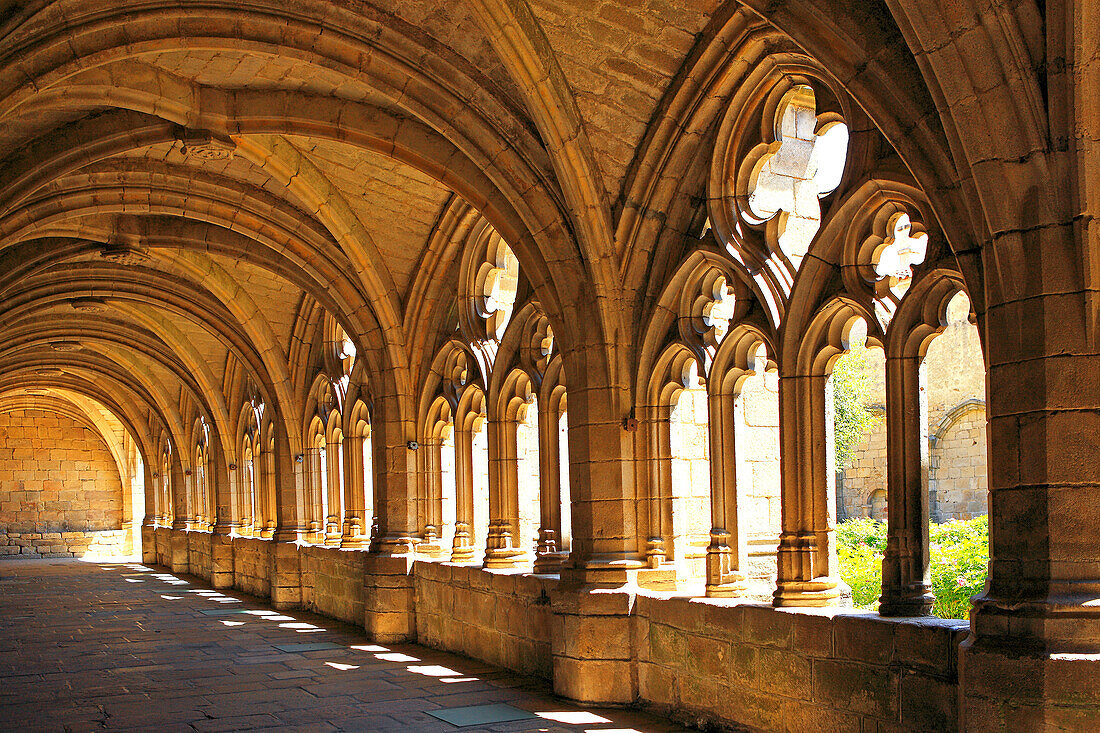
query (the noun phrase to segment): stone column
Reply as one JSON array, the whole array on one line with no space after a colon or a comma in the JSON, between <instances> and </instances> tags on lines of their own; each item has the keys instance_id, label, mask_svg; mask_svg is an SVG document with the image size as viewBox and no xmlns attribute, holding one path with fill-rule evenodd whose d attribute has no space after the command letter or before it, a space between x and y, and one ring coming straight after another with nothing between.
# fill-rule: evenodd
<instances>
[{"instance_id":1,"label":"stone column","mask_svg":"<svg viewBox=\"0 0 1100 733\"><path fill-rule=\"evenodd\" d=\"M513 567L523 560L524 552L518 545L518 487L517 422L513 420L490 419L488 424L489 436L489 527L486 543L485 566L489 568L504 568Z\"/></svg>"},{"instance_id":2,"label":"stone column","mask_svg":"<svg viewBox=\"0 0 1100 733\"><path fill-rule=\"evenodd\" d=\"M538 573L557 573L565 562L568 554L561 551L561 481L560 448L558 436L558 414L551 400L539 400L538 407L540 499L540 524L534 571Z\"/></svg>"},{"instance_id":3,"label":"stone column","mask_svg":"<svg viewBox=\"0 0 1100 733\"><path fill-rule=\"evenodd\" d=\"M212 436L209 450L209 471L208 484L215 506L211 542L211 584L215 589L231 588L234 583L234 568L232 538L239 519L239 512L235 511L237 498L236 481L239 476L236 464L230 467L221 445L219 436L215 432Z\"/></svg>"},{"instance_id":4,"label":"stone column","mask_svg":"<svg viewBox=\"0 0 1100 733\"><path fill-rule=\"evenodd\" d=\"M305 531L305 510L306 491L303 454L292 452L285 426L277 416L272 425L274 432L274 449L272 457L276 516L277 526L270 551L271 602L275 608L284 609L300 607L302 599L299 548L298 544L303 538Z\"/></svg>"},{"instance_id":5,"label":"stone column","mask_svg":"<svg viewBox=\"0 0 1100 733\"><path fill-rule=\"evenodd\" d=\"M743 593L747 587L747 548L743 529L739 520L737 480L737 427L739 423L740 402L736 394L721 389L721 385L716 384L718 391L708 395L711 486L711 508L712 526L706 561L706 594L711 597L731 597Z\"/></svg>"},{"instance_id":6,"label":"stone column","mask_svg":"<svg viewBox=\"0 0 1100 733\"><path fill-rule=\"evenodd\" d=\"M986 591L976 598L971 613L971 634L960 651L960 680L963 729L970 731L1100 730L1100 500L1100 358L1094 337L1084 326L1085 302L1080 294L1034 296L994 306L983 316L989 367L987 382L990 508L990 564ZM1056 247L1036 234L1035 248Z\"/></svg>"},{"instance_id":7,"label":"stone column","mask_svg":"<svg viewBox=\"0 0 1100 733\"><path fill-rule=\"evenodd\" d=\"M456 483L456 522L452 548L451 561L458 563L474 562L474 555L472 527L474 514L473 507L473 446L473 436L469 429L458 429L457 424L454 435Z\"/></svg>"},{"instance_id":8,"label":"stone column","mask_svg":"<svg viewBox=\"0 0 1100 733\"><path fill-rule=\"evenodd\" d=\"M231 468L215 434L209 448L207 483L214 509L211 525L212 532L216 534L230 535L239 521L239 513L236 508L238 494L236 485L239 475L235 463Z\"/></svg>"},{"instance_id":9,"label":"stone column","mask_svg":"<svg viewBox=\"0 0 1100 733\"><path fill-rule=\"evenodd\" d=\"M170 498L174 509L174 519L171 535L170 568L173 573L189 573L189 560L187 546L187 531L191 525L191 476L186 475L178 455L173 454L170 464L171 476L170 487L172 495Z\"/></svg>"},{"instance_id":10,"label":"stone column","mask_svg":"<svg viewBox=\"0 0 1100 733\"><path fill-rule=\"evenodd\" d=\"M363 453L364 447L364 438L360 436L345 436L342 442L344 482L344 503L345 513L341 546L348 548L363 548L369 544L369 535L365 534L366 529L365 504L365 481Z\"/></svg>"},{"instance_id":11,"label":"stone column","mask_svg":"<svg viewBox=\"0 0 1100 733\"><path fill-rule=\"evenodd\" d=\"M322 542L324 534L324 516L322 516L322 494L325 490L324 481L322 474L320 448L310 444L304 451L303 466L304 478L306 489L306 540L312 543Z\"/></svg>"},{"instance_id":12,"label":"stone column","mask_svg":"<svg viewBox=\"0 0 1100 733\"><path fill-rule=\"evenodd\" d=\"M611 380L603 370L588 362L602 362L602 354L590 360L582 350L570 354L565 363L568 370L566 382L569 386L568 439L572 526L572 546L569 567L563 571L563 580L592 584L618 586L632 579L644 565L640 551L634 470L634 433L625 429L624 419L629 413L627 392L610 386Z\"/></svg>"},{"instance_id":13,"label":"stone column","mask_svg":"<svg viewBox=\"0 0 1100 733\"><path fill-rule=\"evenodd\" d=\"M329 441L326 448L327 466L327 480L326 484L328 507L328 513L325 519L324 543L328 546L340 546L342 535L342 508L343 480L341 440Z\"/></svg>"},{"instance_id":14,"label":"stone column","mask_svg":"<svg viewBox=\"0 0 1100 733\"><path fill-rule=\"evenodd\" d=\"M145 514L140 529L142 562L146 564L156 564L155 530L157 525L157 497L160 493L159 476L154 478L153 467L147 462L143 462L143 479L145 488L144 495Z\"/></svg>"},{"instance_id":15,"label":"stone column","mask_svg":"<svg viewBox=\"0 0 1100 733\"><path fill-rule=\"evenodd\" d=\"M382 397L375 403L380 419L376 419L372 429L373 464L382 469L375 471L375 510L379 535L372 539L371 552L395 555L410 554L418 542L416 500L416 451L408 447L415 434L411 424L399 419L400 409L397 397Z\"/></svg>"},{"instance_id":16,"label":"stone column","mask_svg":"<svg viewBox=\"0 0 1100 733\"><path fill-rule=\"evenodd\" d=\"M371 443L374 453L373 464L382 470L375 471L375 511L377 530L364 561L364 627L369 637L382 641L405 641L415 637L415 614L414 591L411 573L415 549L418 542L416 497L417 451L409 443L415 434L413 423L400 418L401 408L398 396L383 396L376 401Z\"/></svg>"},{"instance_id":17,"label":"stone column","mask_svg":"<svg viewBox=\"0 0 1100 733\"><path fill-rule=\"evenodd\" d=\"M258 506L262 505L263 525L259 534L260 538L269 539L274 536L278 522L278 515L276 506L275 465L274 451L269 448L264 448L254 459L257 472L257 484L259 496Z\"/></svg>"},{"instance_id":18,"label":"stone column","mask_svg":"<svg viewBox=\"0 0 1100 733\"><path fill-rule=\"evenodd\" d=\"M646 561L649 569L657 569L668 560L672 534L672 480L670 406L657 404L649 409L651 421L647 428L647 437L649 441L652 484L647 498L649 523L646 544Z\"/></svg>"},{"instance_id":19,"label":"stone column","mask_svg":"<svg viewBox=\"0 0 1100 733\"><path fill-rule=\"evenodd\" d=\"M837 574L835 538L835 480L828 468L832 442L832 389L825 375L781 375L779 383L780 414L782 527L777 559L777 588L773 596L775 606L823 606L836 604L845 590Z\"/></svg>"},{"instance_id":20,"label":"stone column","mask_svg":"<svg viewBox=\"0 0 1100 733\"><path fill-rule=\"evenodd\" d=\"M888 524L887 548L884 555L880 612L883 616L921 616L930 614L934 600L932 595L928 553L929 514L928 509L928 481L927 396L924 388L925 368L920 355L889 355L886 361L887 480Z\"/></svg>"},{"instance_id":21,"label":"stone column","mask_svg":"<svg viewBox=\"0 0 1100 733\"><path fill-rule=\"evenodd\" d=\"M437 437L428 437L422 442L419 453L420 461L420 480L418 484L419 518L422 544L419 550L435 556L440 550L438 542L442 529L442 509L441 453L442 441Z\"/></svg>"}]
</instances>

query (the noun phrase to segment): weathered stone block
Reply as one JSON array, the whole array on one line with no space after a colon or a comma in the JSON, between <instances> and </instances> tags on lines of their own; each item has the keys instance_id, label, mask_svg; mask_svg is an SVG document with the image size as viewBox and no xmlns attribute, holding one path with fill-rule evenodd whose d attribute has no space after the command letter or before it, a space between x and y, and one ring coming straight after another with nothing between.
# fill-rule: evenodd
<instances>
[{"instance_id":1,"label":"weathered stone block","mask_svg":"<svg viewBox=\"0 0 1100 733\"><path fill-rule=\"evenodd\" d=\"M911 668L931 671L941 675L954 676L956 672L958 640L955 633L957 629L966 628L965 622L928 618L930 619L908 620L897 624L894 630L894 661Z\"/></svg>"},{"instance_id":2,"label":"weathered stone block","mask_svg":"<svg viewBox=\"0 0 1100 733\"><path fill-rule=\"evenodd\" d=\"M898 701L898 675L883 667L876 667L861 663L819 659L812 662L813 701L835 708L891 719L897 715Z\"/></svg>"},{"instance_id":3,"label":"weathered stone block","mask_svg":"<svg viewBox=\"0 0 1100 733\"><path fill-rule=\"evenodd\" d=\"M562 616L564 624L564 645L555 647L557 653L579 659L628 660L632 658L630 623L629 618L603 617L567 616Z\"/></svg>"},{"instance_id":4,"label":"weathered stone block","mask_svg":"<svg viewBox=\"0 0 1100 733\"><path fill-rule=\"evenodd\" d=\"M827 658L833 655L833 647L834 611L827 609L802 609L790 613L792 628L792 641L793 649L799 653L807 656Z\"/></svg>"},{"instance_id":5,"label":"weathered stone block","mask_svg":"<svg viewBox=\"0 0 1100 733\"><path fill-rule=\"evenodd\" d=\"M939 678L906 672L900 678L900 713L903 726L919 731L930 730L952 730L958 722L957 684Z\"/></svg>"},{"instance_id":6,"label":"weathered stone block","mask_svg":"<svg viewBox=\"0 0 1100 733\"><path fill-rule=\"evenodd\" d=\"M684 663L687 652L687 642L686 635L678 629L651 621L649 625L648 641L649 647L649 657L653 662L664 666L676 668L681 667Z\"/></svg>"},{"instance_id":7,"label":"weathered stone block","mask_svg":"<svg viewBox=\"0 0 1100 733\"><path fill-rule=\"evenodd\" d=\"M743 610L743 622L742 635L745 642L749 643L784 648L791 647L792 629L792 617L793 613L777 610L769 606L757 605L744 605Z\"/></svg>"},{"instance_id":8,"label":"weathered stone block","mask_svg":"<svg viewBox=\"0 0 1100 733\"><path fill-rule=\"evenodd\" d=\"M787 712L786 700L773 694L762 694L754 690L734 686L730 688L728 694L721 696L718 702L718 714L723 719L754 730L771 731L785 730L785 720Z\"/></svg>"},{"instance_id":9,"label":"weathered stone block","mask_svg":"<svg viewBox=\"0 0 1100 733\"><path fill-rule=\"evenodd\" d=\"M639 697L658 705L671 707L678 704L679 696L678 688L679 682L679 676L669 668L656 664L642 662L637 665L639 685Z\"/></svg>"},{"instance_id":10,"label":"weathered stone block","mask_svg":"<svg viewBox=\"0 0 1100 733\"><path fill-rule=\"evenodd\" d=\"M893 656L894 630L899 625L895 621L881 618L876 614L865 615L837 615L834 620L834 650L837 657L865 662L872 664L887 664Z\"/></svg>"},{"instance_id":11,"label":"weathered stone block","mask_svg":"<svg viewBox=\"0 0 1100 733\"><path fill-rule=\"evenodd\" d=\"M577 702L596 704L626 704L634 701L635 695L630 663L621 661L591 660L580 660L567 657L555 656L553 662L554 692Z\"/></svg>"}]
</instances>

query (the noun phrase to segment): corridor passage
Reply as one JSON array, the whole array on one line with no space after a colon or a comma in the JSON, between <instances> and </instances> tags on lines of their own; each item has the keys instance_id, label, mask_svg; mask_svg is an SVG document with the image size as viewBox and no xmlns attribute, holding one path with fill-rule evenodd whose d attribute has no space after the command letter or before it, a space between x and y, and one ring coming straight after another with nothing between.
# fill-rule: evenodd
<instances>
[{"instance_id":1,"label":"corridor passage","mask_svg":"<svg viewBox=\"0 0 1100 733\"><path fill-rule=\"evenodd\" d=\"M522 731L619 733L686 730L634 711L583 709L553 699L544 684L467 659L413 645L374 646L352 627L304 612L280 613L245 595L215 591L193 578L138 564L57 560L0 560L0 731L155 730L159 733L179 731L299 730L304 731Z\"/></svg>"}]
</instances>

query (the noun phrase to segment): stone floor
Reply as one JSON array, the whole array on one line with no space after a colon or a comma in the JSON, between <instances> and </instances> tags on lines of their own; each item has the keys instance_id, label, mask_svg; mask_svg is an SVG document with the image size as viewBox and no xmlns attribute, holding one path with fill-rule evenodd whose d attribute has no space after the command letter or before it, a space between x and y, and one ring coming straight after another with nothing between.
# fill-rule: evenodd
<instances>
[{"instance_id":1,"label":"stone floor","mask_svg":"<svg viewBox=\"0 0 1100 733\"><path fill-rule=\"evenodd\" d=\"M305 731L519 731L620 733L687 730L634 711L577 708L554 698L543 683L457 656L414 645L373 645L355 628L304 612L277 613L258 600L241 594L214 591L197 579L138 564L60 560L0 560L0 731L155 730L159 733L178 731L300 730ZM534 718L489 724L474 723L478 715L500 711ZM428 713L470 706L463 728Z\"/></svg>"}]
</instances>

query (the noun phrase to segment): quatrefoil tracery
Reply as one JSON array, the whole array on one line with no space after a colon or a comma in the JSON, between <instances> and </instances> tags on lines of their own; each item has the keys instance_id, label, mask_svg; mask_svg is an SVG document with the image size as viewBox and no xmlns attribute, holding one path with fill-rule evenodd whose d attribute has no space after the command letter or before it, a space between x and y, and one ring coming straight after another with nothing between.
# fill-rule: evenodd
<instances>
[{"instance_id":1,"label":"quatrefoil tracery","mask_svg":"<svg viewBox=\"0 0 1100 733\"><path fill-rule=\"evenodd\" d=\"M736 300L733 290L728 284L724 276L718 276L710 286L709 293L704 294L701 315L702 324L707 328L702 337L708 346L718 346L729 331L730 323L734 315Z\"/></svg>"},{"instance_id":2,"label":"quatrefoil tracery","mask_svg":"<svg viewBox=\"0 0 1100 733\"><path fill-rule=\"evenodd\" d=\"M853 271L859 272L864 288L870 291L876 316L883 329L889 324L898 305L908 291L914 277L914 268L925 262L928 255L929 237L920 221L914 221L910 213L913 209L911 203L900 201L889 201L878 206L864 226L871 231L849 256L855 259ZM858 280L849 287L859 287Z\"/></svg>"},{"instance_id":3,"label":"quatrefoil tracery","mask_svg":"<svg viewBox=\"0 0 1100 733\"><path fill-rule=\"evenodd\" d=\"M505 331L516 301L519 276L519 266L517 258L507 244L494 233L492 237L496 240L489 246L486 259L477 270L474 295L477 313L484 321L486 338L490 340L499 340Z\"/></svg>"},{"instance_id":4,"label":"quatrefoil tracery","mask_svg":"<svg viewBox=\"0 0 1100 733\"><path fill-rule=\"evenodd\" d=\"M799 84L782 96L775 109L774 141L755 146L740 169L748 176L743 192L747 196L741 214L749 224L761 224L774 220L776 225L770 233L769 244L782 252L797 270L821 224L820 199L835 190L840 182L848 147L848 127L838 116L832 113L819 115L813 88Z\"/></svg>"},{"instance_id":5,"label":"quatrefoil tracery","mask_svg":"<svg viewBox=\"0 0 1100 733\"><path fill-rule=\"evenodd\" d=\"M923 263L927 253L928 237L926 233L913 234L913 226L909 214L900 211L890 217L887 228L888 235L879 246L875 248L872 259L876 273L880 280L886 281L890 290L900 297L907 288L913 274L913 266Z\"/></svg>"}]
</instances>

